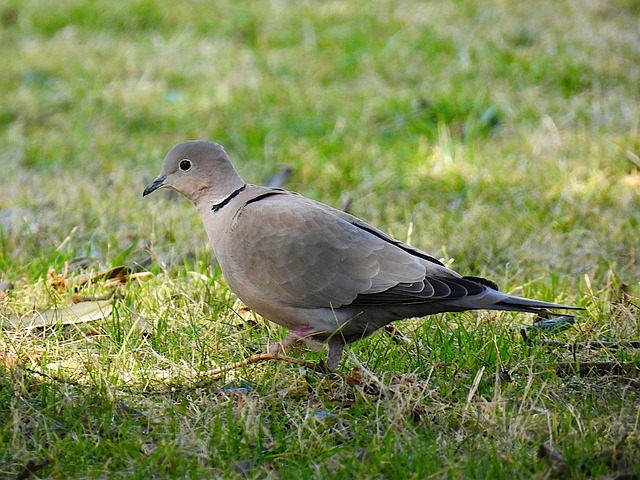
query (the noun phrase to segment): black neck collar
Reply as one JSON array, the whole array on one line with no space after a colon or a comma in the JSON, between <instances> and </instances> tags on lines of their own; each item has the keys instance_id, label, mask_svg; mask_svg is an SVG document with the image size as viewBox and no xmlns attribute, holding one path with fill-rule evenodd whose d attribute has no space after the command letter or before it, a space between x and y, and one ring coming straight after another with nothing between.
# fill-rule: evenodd
<instances>
[{"instance_id":1,"label":"black neck collar","mask_svg":"<svg viewBox=\"0 0 640 480\"><path fill-rule=\"evenodd\" d=\"M235 197L243 191L247 186L247 184L244 184L243 186L237 189L233 192L230 195L220 202L212 206L212 211L215 212L219 211L222 208L226 205Z\"/></svg>"}]
</instances>

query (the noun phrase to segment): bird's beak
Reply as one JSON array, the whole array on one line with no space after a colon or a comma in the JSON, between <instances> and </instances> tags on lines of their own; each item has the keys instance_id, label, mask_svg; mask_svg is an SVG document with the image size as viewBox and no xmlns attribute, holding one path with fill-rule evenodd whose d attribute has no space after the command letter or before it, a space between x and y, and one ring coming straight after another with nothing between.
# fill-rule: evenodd
<instances>
[{"instance_id":1,"label":"bird's beak","mask_svg":"<svg viewBox=\"0 0 640 480\"><path fill-rule=\"evenodd\" d=\"M146 186L143 193L143 197L153 192L158 189L163 187L166 179L166 175L161 175L152 182Z\"/></svg>"}]
</instances>

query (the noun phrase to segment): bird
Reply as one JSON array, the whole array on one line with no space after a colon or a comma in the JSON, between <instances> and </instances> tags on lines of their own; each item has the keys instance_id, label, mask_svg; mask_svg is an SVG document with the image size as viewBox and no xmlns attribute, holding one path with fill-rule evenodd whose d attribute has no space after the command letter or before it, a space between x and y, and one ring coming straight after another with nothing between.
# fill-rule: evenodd
<instances>
[{"instance_id":1,"label":"bird","mask_svg":"<svg viewBox=\"0 0 640 480\"><path fill-rule=\"evenodd\" d=\"M282 353L287 346L302 341L314 346L327 345L325 366L330 372L338 369L346 345L367 337L397 320L426 316L438 313L477 310L499 310L543 314L558 309L581 309L576 307L525 298L501 292L493 281L475 276L462 276L426 252L398 240L353 215L285 189L247 184L235 169L228 154L220 144L206 140L187 140L173 147L164 159L159 176L145 187L143 197L159 189L175 190L194 203L200 215L217 261L230 288L241 301L258 314L290 331L288 335L270 351Z\"/></svg>"}]
</instances>

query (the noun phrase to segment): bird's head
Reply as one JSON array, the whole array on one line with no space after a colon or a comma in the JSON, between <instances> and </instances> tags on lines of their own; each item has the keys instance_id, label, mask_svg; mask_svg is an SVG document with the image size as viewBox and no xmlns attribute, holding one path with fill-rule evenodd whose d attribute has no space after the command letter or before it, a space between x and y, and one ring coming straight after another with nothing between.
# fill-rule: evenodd
<instances>
[{"instance_id":1,"label":"bird's head","mask_svg":"<svg viewBox=\"0 0 640 480\"><path fill-rule=\"evenodd\" d=\"M165 157L160 175L144 189L143 196L148 195L158 189L167 188L177 191L196 204L205 193L208 200L215 202L217 198L222 198L245 184L234 168L226 152L222 146L216 143L204 140L191 140L178 144Z\"/></svg>"}]
</instances>

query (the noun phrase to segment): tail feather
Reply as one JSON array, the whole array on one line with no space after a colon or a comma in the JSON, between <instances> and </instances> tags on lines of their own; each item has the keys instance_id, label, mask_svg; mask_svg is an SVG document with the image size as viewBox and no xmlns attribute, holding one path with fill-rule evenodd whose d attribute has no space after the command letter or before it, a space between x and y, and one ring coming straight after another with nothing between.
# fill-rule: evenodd
<instances>
[{"instance_id":1,"label":"tail feather","mask_svg":"<svg viewBox=\"0 0 640 480\"><path fill-rule=\"evenodd\" d=\"M570 306L535 300L514 296L508 296L508 297L498 302L491 307L491 309L531 313L550 313L547 311L556 309L573 310L585 310L582 307Z\"/></svg>"}]
</instances>

